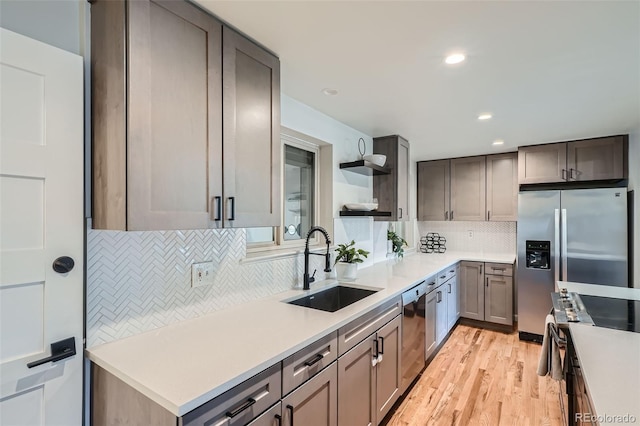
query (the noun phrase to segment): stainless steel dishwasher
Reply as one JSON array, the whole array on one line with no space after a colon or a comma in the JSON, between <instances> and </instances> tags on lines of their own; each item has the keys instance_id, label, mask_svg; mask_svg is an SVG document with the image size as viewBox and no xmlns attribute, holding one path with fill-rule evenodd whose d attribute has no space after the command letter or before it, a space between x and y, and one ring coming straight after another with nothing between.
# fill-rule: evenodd
<instances>
[{"instance_id":1,"label":"stainless steel dishwasher","mask_svg":"<svg viewBox=\"0 0 640 426\"><path fill-rule=\"evenodd\" d=\"M427 284L423 281L422 283L402 294L403 309L402 322L402 379L401 390L403 394L409 386L425 366L425 305Z\"/></svg>"}]
</instances>

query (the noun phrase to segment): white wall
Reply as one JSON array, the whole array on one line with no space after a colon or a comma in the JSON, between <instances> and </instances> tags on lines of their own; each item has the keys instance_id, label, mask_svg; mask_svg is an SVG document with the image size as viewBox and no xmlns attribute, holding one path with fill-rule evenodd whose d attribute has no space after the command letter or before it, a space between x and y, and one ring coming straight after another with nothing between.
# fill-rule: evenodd
<instances>
[{"instance_id":1,"label":"white wall","mask_svg":"<svg viewBox=\"0 0 640 426\"><path fill-rule=\"evenodd\" d=\"M634 276L634 287L640 288L640 127L630 133L629 140L629 190L634 190L635 197L634 216L634 233L633 237L634 243L634 258L628 261L633 262Z\"/></svg>"}]
</instances>

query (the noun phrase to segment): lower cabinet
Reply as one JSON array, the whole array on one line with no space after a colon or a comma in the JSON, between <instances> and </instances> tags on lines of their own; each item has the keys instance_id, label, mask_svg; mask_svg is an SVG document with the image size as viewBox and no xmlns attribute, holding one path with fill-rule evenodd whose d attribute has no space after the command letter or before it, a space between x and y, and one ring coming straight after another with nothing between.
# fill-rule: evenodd
<instances>
[{"instance_id":1,"label":"lower cabinet","mask_svg":"<svg viewBox=\"0 0 640 426\"><path fill-rule=\"evenodd\" d=\"M437 293L435 290L426 295L425 310L425 359L429 359L434 354L437 347L437 297Z\"/></svg>"},{"instance_id":2,"label":"lower cabinet","mask_svg":"<svg viewBox=\"0 0 640 426\"><path fill-rule=\"evenodd\" d=\"M337 426L338 422L337 409L338 398L337 387L337 364L335 362L290 394L282 399L282 425L292 426L297 425L322 426Z\"/></svg>"},{"instance_id":3,"label":"lower cabinet","mask_svg":"<svg viewBox=\"0 0 640 426\"><path fill-rule=\"evenodd\" d=\"M460 315L460 301L458 287L458 280L456 275L448 280L444 285L444 293L446 293L447 317L447 329L451 330L456 323Z\"/></svg>"},{"instance_id":4,"label":"lower cabinet","mask_svg":"<svg viewBox=\"0 0 640 426\"><path fill-rule=\"evenodd\" d=\"M460 272L461 316L466 318L506 325L513 325L513 264L505 264L474 262L461 262Z\"/></svg>"},{"instance_id":5,"label":"lower cabinet","mask_svg":"<svg viewBox=\"0 0 640 426\"><path fill-rule=\"evenodd\" d=\"M443 341L446 336L448 332L447 321L447 294L445 290L446 285L444 284L435 290L436 292L436 341L438 346Z\"/></svg>"},{"instance_id":6,"label":"lower cabinet","mask_svg":"<svg viewBox=\"0 0 640 426\"><path fill-rule=\"evenodd\" d=\"M391 408L400 395L401 377L400 361L401 357L401 316L396 317L346 353L338 359L338 424L348 426L363 426L379 424Z\"/></svg>"}]
</instances>

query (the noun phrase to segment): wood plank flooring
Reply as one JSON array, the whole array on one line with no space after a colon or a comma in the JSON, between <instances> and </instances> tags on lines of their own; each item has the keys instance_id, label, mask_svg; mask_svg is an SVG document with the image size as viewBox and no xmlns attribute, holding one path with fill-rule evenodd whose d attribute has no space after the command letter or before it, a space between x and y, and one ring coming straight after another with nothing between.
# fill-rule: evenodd
<instances>
[{"instance_id":1,"label":"wood plank flooring","mask_svg":"<svg viewBox=\"0 0 640 426\"><path fill-rule=\"evenodd\" d=\"M538 377L536 373L541 345L519 341L517 332L509 334L462 325L458 325L444 345L388 421L386 426L449 425L483 425L492 426L503 425L514 426L563 425L559 400L560 384L548 377Z\"/></svg>"}]
</instances>

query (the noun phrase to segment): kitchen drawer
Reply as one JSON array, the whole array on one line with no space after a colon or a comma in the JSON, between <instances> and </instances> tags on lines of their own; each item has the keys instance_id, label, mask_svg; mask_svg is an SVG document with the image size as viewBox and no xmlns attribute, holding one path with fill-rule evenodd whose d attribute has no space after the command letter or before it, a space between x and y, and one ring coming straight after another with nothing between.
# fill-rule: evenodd
<instances>
[{"instance_id":1,"label":"kitchen drawer","mask_svg":"<svg viewBox=\"0 0 640 426\"><path fill-rule=\"evenodd\" d=\"M327 366L337 359L337 350L338 332L335 331L302 349L287 358L283 361L282 380L283 383L282 388L283 396L287 394L322 370Z\"/></svg>"},{"instance_id":2,"label":"kitchen drawer","mask_svg":"<svg viewBox=\"0 0 640 426\"><path fill-rule=\"evenodd\" d=\"M485 274L492 275L513 276L513 264L491 263L485 263Z\"/></svg>"},{"instance_id":3,"label":"kitchen drawer","mask_svg":"<svg viewBox=\"0 0 640 426\"><path fill-rule=\"evenodd\" d=\"M190 412L184 415L181 419L180 426L190 426L245 425L277 402L281 397L281 372L280 363L278 363Z\"/></svg>"},{"instance_id":4,"label":"kitchen drawer","mask_svg":"<svg viewBox=\"0 0 640 426\"><path fill-rule=\"evenodd\" d=\"M392 300L378 307L339 329L338 340L338 356L342 355L390 321L402 312L402 298L399 296Z\"/></svg>"},{"instance_id":5,"label":"kitchen drawer","mask_svg":"<svg viewBox=\"0 0 640 426\"><path fill-rule=\"evenodd\" d=\"M447 268L442 270L437 274L436 279L436 286L439 286L450 279L456 275L456 269L457 265L452 265Z\"/></svg>"}]
</instances>

